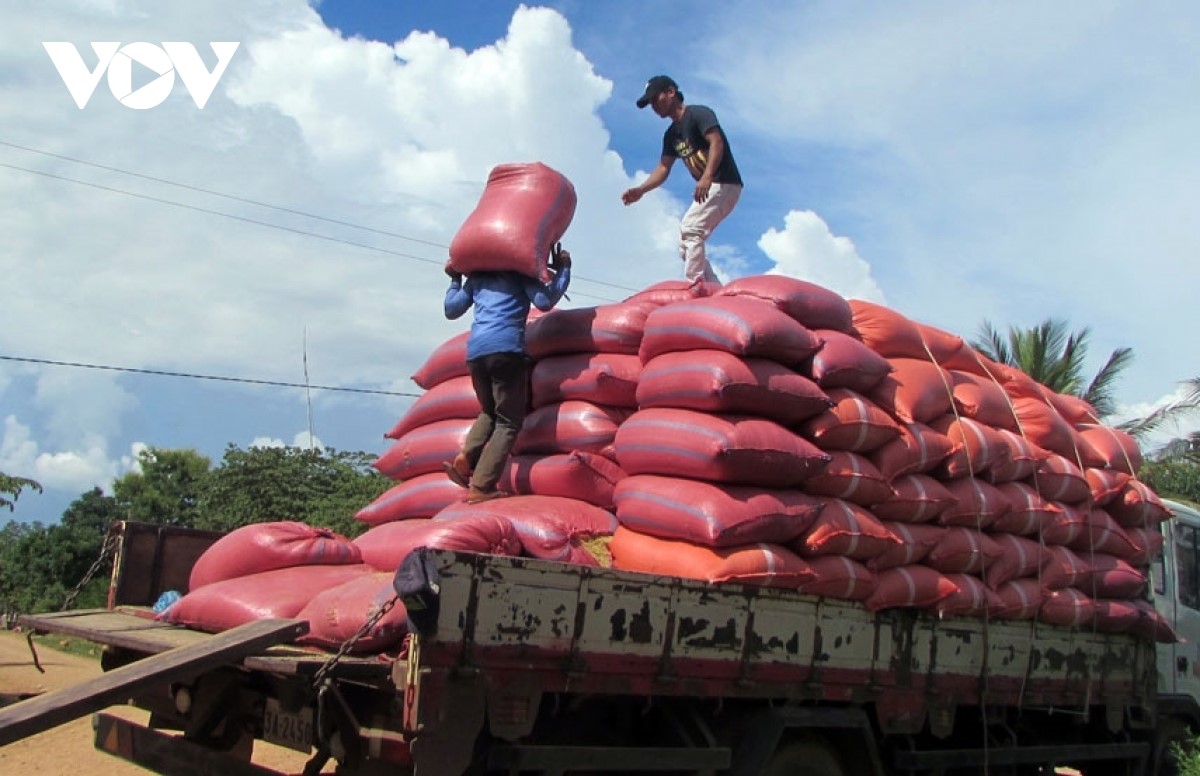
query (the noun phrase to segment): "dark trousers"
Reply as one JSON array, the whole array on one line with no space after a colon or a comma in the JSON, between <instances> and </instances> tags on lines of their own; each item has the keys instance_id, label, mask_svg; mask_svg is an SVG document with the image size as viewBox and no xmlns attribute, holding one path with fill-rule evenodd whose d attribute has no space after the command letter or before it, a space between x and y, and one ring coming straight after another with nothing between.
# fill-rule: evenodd
<instances>
[{"instance_id":1,"label":"dark trousers","mask_svg":"<svg viewBox=\"0 0 1200 776\"><path fill-rule=\"evenodd\" d=\"M486 492L494 489L501 476L526 414L528 398L529 362L525 354L511 353L500 353L479 357L468 362L472 383L482 410L469 431L464 446L464 452L474 471L471 481L472 487Z\"/></svg>"}]
</instances>

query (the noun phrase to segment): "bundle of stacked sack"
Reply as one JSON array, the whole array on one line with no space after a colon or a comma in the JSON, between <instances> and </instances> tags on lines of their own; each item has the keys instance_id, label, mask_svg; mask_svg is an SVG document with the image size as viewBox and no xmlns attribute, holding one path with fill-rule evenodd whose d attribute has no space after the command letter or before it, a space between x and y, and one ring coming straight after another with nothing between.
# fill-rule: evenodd
<instances>
[{"instance_id":1,"label":"bundle of stacked sack","mask_svg":"<svg viewBox=\"0 0 1200 776\"><path fill-rule=\"evenodd\" d=\"M1174 640L1171 630L1147 599L1147 566L1163 547L1159 526L1171 513L1137 477L1141 454L1132 437L1102 424L1085 401L1048 390L1018 370L986 359L960 338L878 305L845 298L813 284L782 276L752 276L726 285L662 281L618 303L533 315L527 328L532 404L500 486L510 497L470 505L442 468L461 448L479 408L466 366L466 331L439 346L412 378L425 392L385 436L395 441L374 466L398 483L356 514L369 529L353 541L290 522L246 527L217 542L196 567L190 593L164 613L164 619L218 631L259 615L309 619L308 643L329 648L356 630L391 597L390 575L419 546L543 559L703 580L760 585L861 602L872 611L911 607L949 616L1026 620ZM576 200L568 182L545 165L507 165L495 169L480 204L450 248L461 272L509 268L537 277L544 272L548 246L565 232ZM356 645L355 651L379 651L396 645L404 634L404 607L397 606Z\"/></svg>"},{"instance_id":2,"label":"bundle of stacked sack","mask_svg":"<svg viewBox=\"0 0 1200 776\"><path fill-rule=\"evenodd\" d=\"M890 308L842 297L813 284L778 275L737 279L725 286L663 282L618 304L547 313L529 323L534 403L503 486L515 497L470 508L437 467L456 452L477 409L466 373L463 336L444 343L413 378L428 391L389 434L396 442L375 465L400 482L357 516L376 527L359 541L412 520L441 521L535 511L555 526L553 551L522 545L523 554L580 563L607 561L582 545L604 532L602 522L577 516L586 507L606 508L617 520L608 549L615 568L723 582L750 583L863 602L872 611L905 606L996 620L1038 619L1047 623L1172 638L1147 598L1147 566L1163 545L1159 525L1171 512L1136 476L1142 457L1132 437L1102 424L1085 401L1051 391L1012 367L985 358L957 336L908 319Z\"/></svg>"}]
</instances>

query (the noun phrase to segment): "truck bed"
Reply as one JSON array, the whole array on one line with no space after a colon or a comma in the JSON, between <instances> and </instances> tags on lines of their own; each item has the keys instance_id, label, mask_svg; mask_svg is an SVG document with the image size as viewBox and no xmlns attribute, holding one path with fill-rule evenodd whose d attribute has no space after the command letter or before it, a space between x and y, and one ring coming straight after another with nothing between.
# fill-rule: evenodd
<instances>
[{"instance_id":1,"label":"truck bed","mask_svg":"<svg viewBox=\"0 0 1200 776\"><path fill-rule=\"evenodd\" d=\"M726 698L735 697L873 704L884 730L901 733L952 714L957 704L1050 707L1085 712L1090 706L1104 706L1110 720L1122 720L1128 711L1152 708L1155 688L1155 645L1129 634L1107 634L1024 621L992 621L909 610L870 612L861 604L739 584L714 585L696 581L526 559L418 549L417 554L433 574L438 609L424 618L416 611L420 665L426 669L471 670L488 677L490 685L536 686L547 692L561 691Z\"/></svg>"}]
</instances>

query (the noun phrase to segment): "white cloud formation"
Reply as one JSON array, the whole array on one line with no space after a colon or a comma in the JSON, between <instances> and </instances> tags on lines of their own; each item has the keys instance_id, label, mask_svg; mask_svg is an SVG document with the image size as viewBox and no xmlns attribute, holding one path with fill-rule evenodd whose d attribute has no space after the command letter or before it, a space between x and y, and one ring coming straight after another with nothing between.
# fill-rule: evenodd
<instances>
[{"instance_id":1,"label":"white cloud formation","mask_svg":"<svg viewBox=\"0 0 1200 776\"><path fill-rule=\"evenodd\" d=\"M853 242L847 237L833 235L825 221L814 212L792 210L785 216L783 230L771 228L758 240L758 246L776 265L768 273L791 276L821 285L846 297L885 303L883 291L872 277L870 265L859 256Z\"/></svg>"},{"instance_id":2,"label":"white cloud formation","mask_svg":"<svg viewBox=\"0 0 1200 776\"><path fill-rule=\"evenodd\" d=\"M32 436L30 428L19 421L15 416L9 415L4 419L3 434L0 438L0 471L35 480L45 488L65 490L76 494L95 487L110 491L112 480L129 471L136 470L136 448L128 456L111 457L106 439L97 435L91 435L81 440L76 448L68 450L44 451Z\"/></svg>"}]
</instances>

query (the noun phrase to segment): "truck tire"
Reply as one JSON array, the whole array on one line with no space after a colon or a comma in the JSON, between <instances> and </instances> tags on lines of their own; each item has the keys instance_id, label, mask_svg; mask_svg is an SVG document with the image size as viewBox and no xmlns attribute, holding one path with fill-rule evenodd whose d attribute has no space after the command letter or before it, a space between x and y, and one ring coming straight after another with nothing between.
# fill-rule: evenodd
<instances>
[{"instance_id":1,"label":"truck tire","mask_svg":"<svg viewBox=\"0 0 1200 776\"><path fill-rule=\"evenodd\" d=\"M814 738L787 744L779 748L772 756L766 767L762 772L762 776L847 776L840 760L830 745L823 740Z\"/></svg>"}]
</instances>

